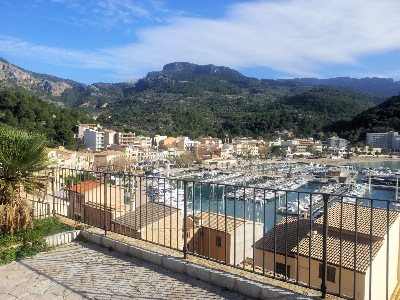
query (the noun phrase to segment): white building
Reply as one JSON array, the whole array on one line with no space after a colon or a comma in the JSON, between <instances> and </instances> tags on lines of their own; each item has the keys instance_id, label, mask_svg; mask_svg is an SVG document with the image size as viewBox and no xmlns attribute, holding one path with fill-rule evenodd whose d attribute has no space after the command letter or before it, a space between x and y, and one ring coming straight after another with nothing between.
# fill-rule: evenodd
<instances>
[{"instance_id":1,"label":"white building","mask_svg":"<svg viewBox=\"0 0 400 300\"><path fill-rule=\"evenodd\" d=\"M329 138L327 141L327 147L339 149L345 149L348 143L349 142L345 139L334 136L334 137Z\"/></svg>"},{"instance_id":2,"label":"white building","mask_svg":"<svg viewBox=\"0 0 400 300\"><path fill-rule=\"evenodd\" d=\"M78 124L77 127L77 133L75 137L82 140L84 136L84 133L86 129L92 129L94 130L101 129L101 126L98 124Z\"/></svg>"},{"instance_id":3,"label":"white building","mask_svg":"<svg viewBox=\"0 0 400 300\"><path fill-rule=\"evenodd\" d=\"M134 139L134 146L142 148L150 148L152 145L152 139L151 137L141 136L136 136Z\"/></svg>"},{"instance_id":4,"label":"white building","mask_svg":"<svg viewBox=\"0 0 400 300\"><path fill-rule=\"evenodd\" d=\"M91 129L86 129L84 133L84 145L91 151L103 151L105 148L105 132L103 131L99 131Z\"/></svg>"},{"instance_id":5,"label":"white building","mask_svg":"<svg viewBox=\"0 0 400 300\"><path fill-rule=\"evenodd\" d=\"M193 152L193 150L199 142L192 140L188 137L184 136L181 136L179 141L176 142L176 146L181 149L185 149L184 150L189 152Z\"/></svg>"},{"instance_id":6,"label":"white building","mask_svg":"<svg viewBox=\"0 0 400 300\"><path fill-rule=\"evenodd\" d=\"M389 131L391 132L383 133L367 133L366 139L366 143L371 145L375 148L386 148L391 149L400 150L400 137L397 132Z\"/></svg>"}]
</instances>

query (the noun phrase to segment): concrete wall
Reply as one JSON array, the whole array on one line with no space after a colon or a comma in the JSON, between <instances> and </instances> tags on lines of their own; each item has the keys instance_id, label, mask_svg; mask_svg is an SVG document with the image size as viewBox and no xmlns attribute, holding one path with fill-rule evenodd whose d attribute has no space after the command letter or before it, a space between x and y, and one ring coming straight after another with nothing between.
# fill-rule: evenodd
<instances>
[{"instance_id":1,"label":"concrete wall","mask_svg":"<svg viewBox=\"0 0 400 300\"><path fill-rule=\"evenodd\" d=\"M263 268L272 272L274 271L274 253L257 249L256 249L255 253L254 264L259 267ZM294 257L290 257L288 255L286 263L290 268L290 274L288 274L290 278L295 279L297 275L297 269L296 271L297 261ZM285 256L278 254L276 254L275 258L275 262L283 264L285 264ZM263 257L264 255L264 259L263 261Z\"/></svg>"},{"instance_id":2,"label":"concrete wall","mask_svg":"<svg viewBox=\"0 0 400 300\"><path fill-rule=\"evenodd\" d=\"M111 223L113 219L114 212L112 209L108 208L106 213L103 205L84 204L82 207L82 219L81 219L84 223L97 227L101 228L105 228L106 226L107 230L111 230Z\"/></svg>"},{"instance_id":3,"label":"concrete wall","mask_svg":"<svg viewBox=\"0 0 400 300\"><path fill-rule=\"evenodd\" d=\"M339 293L339 284L341 284L341 293L346 296L353 297L354 283L354 271L352 270L342 268L340 273L340 267L334 266L328 264L328 266L336 268L335 275L335 282L327 281L327 288L328 292L335 293ZM319 277L319 265L322 263L319 261L311 260L311 286L320 287L323 280ZM300 281L308 283L309 259L305 257L300 257L299 262L299 279ZM356 273L356 299L364 299L364 293L366 286L365 279L365 275L360 273Z\"/></svg>"},{"instance_id":4,"label":"concrete wall","mask_svg":"<svg viewBox=\"0 0 400 300\"><path fill-rule=\"evenodd\" d=\"M202 227L202 229L195 232L194 238L196 242L195 251L199 254L203 256L207 257L224 262L230 264L231 250L232 252L234 248L230 249L231 241L231 236L229 233L225 234L225 232L219 231L205 227ZM217 235L221 240L221 246L217 246Z\"/></svg>"},{"instance_id":5,"label":"concrete wall","mask_svg":"<svg viewBox=\"0 0 400 300\"><path fill-rule=\"evenodd\" d=\"M231 242L230 249L231 247L230 256L230 262L236 265L237 264L244 261L245 258L253 258L253 246L256 241L263 237L263 223L257 223L249 222L242 226L238 227L235 231L231 236ZM235 239L236 241L236 248L234 252L234 249ZM254 226L254 235L253 232L253 224Z\"/></svg>"},{"instance_id":6,"label":"concrete wall","mask_svg":"<svg viewBox=\"0 0 400 300\"><path fill-rule=\"evenodd\" d=\"M371 272L372 274L372 282L371 299L386 299L386 274L388 270L388 293L389 299L399 279L399 240L400 236L399 227L400 221L398 217L391 227L389 233L389 241L387 235L383 244L372 263L372 273L369 268L366 273L365 294L365 299L369 299L369 278ZM387 249L389 243L389 259L387 262ZM389 269L386 268L388 263Z\"/></svg>"}]
</instances>

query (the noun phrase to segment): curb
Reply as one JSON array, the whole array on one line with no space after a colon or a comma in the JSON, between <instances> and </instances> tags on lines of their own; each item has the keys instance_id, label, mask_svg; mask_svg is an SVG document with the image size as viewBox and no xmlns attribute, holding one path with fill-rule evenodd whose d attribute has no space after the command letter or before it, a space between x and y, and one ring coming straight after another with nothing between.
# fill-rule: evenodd
<instances>
[{"instance_id":1,"label":"curb","mask_svg":"<svg viewBox=\"0 0 400 300\"><path fill-rule=\"evenodd\" d=\"M287 289L255 281L224 271L211 268L178 258L165 255L143 248L125 243L103 235L94 233L86 230L80 230L81 234L87 241L104 247L111 248L116 251L163 267L174 272L185 274L190 277L201 280L210 284L221 287L240 294L258 299L301 300L312 300L320 298L313 296L306 296Z\"/></svg>"},{"instance_id":2,"label":"curb","mask_svg":"<svg viewBox=\"0 0 400 300\"><path fill-rule=\"evenodd\" d=\"M48 246L51 247L59 246L65 244L69 243L75 240L76 240L77 236L80 234L81 230L72 230L74 231L69 231L46 237L45 240Z\"/></svg>"}]
</instances>

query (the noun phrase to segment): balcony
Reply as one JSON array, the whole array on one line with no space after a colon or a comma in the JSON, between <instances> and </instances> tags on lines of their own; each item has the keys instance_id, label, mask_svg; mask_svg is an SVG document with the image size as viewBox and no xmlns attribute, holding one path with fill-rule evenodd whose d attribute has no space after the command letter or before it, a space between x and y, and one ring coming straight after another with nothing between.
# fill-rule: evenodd
<instances>
[{"instance_id":1,"label":"balcony","mask_svg":"<svg viewBox=\"0 0 400 300\"><path fill-rule=\"evenodd\" d=\"M249 277L257 276L258 281L285 287L294 291L308 290L307 294L323 297L330 295L350 299L389 299L395 291L398 280L400 221L397 201L343 193L349 186L335 183L336 189L302 190L280 186L270 187L215 183L210 180L187 180L72 170L58 170L59 175L53 185L55 190L46 198L55 214L93 226L101 236L145 243L160 253L168 252L185 262L196 261L215 269L221 269ZM100 178L95 185L82 183L68 189L62 189L62 180L73 173L77 175L87 173L83 178Z\"/></svg>"}]
</instances>

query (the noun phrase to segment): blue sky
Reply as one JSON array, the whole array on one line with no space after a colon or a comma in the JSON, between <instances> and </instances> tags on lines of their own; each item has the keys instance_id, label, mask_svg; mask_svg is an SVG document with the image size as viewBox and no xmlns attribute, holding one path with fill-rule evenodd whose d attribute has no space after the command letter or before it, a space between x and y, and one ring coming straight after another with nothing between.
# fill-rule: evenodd
<instances>
[{"instance_id":1,"label":"blue sky","mask_svg":"<svg viewBox=\"0 0 400 300\"><path fill-rule=\"evenodd\" d=\"M28 0L0 0L0 56L14 64L31 71L48 74L89 84L96 82L121 82L144 77L149 71L159 71L167 63L181 61L230 67L247 76L267 79L305 77L329 78L338 76L363 77L382 77L400 80L400 0L394 0L240 0Z\"/></svg>"}]
</instances>

